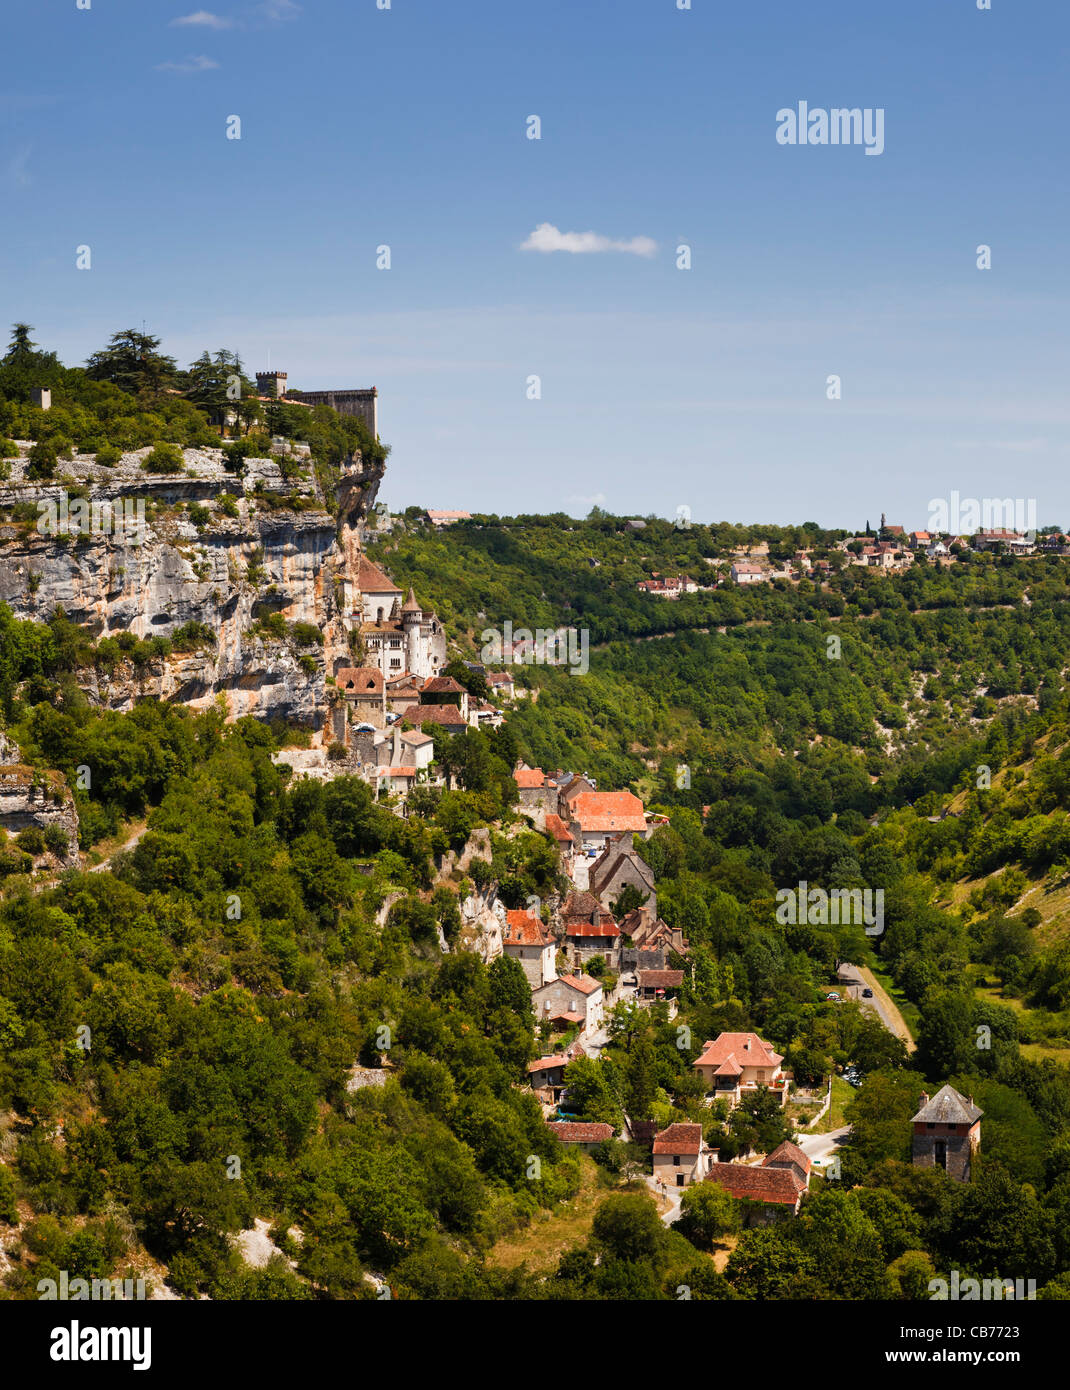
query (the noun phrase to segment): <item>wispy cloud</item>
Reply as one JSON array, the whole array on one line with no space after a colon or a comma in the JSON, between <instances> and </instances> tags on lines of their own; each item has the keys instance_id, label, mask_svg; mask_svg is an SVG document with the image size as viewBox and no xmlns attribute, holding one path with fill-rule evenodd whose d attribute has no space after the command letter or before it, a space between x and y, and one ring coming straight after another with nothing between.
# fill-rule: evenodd
<instances>
[{"instance_id":1,"label":"wispy cloud","mask_svg":"<svg viewBox=\"0 0 1070 1390\"><path fill-rule=\"evenodd\" d=\"M257 7L258 14L270 21L279 22L296 19L301 12L301 6L294 0L262 0Z\"/></svg>"},{"instance_id":2,"label":"wispy cloud","mask_svg":"<svg viewBox=\"0 0 1070 1390\"><path fill-rule=\"evenodd\" d=\"M182 62L166 62L157 65L157 70L186 74L206 71L219 68L219 63L204 55L196 55Z\"/></svg>"},{"instance_id":3,"label":"wispy cloud","mask_svg":"<svg viewBox=\"0 0 1070 1390\"><path fill-rule=\"evenodd\" d=\"M552 224L545 222L538 225L519 249L544 253L563 252L578 254L620 252L649 258L655 255L658 244L650 237L640 236L625 240L611 238L593 231L583 232L562 232Z\"/></svg>"},{"instance_id":4,"label":"wispy cloud","mask_svg":"<svg viewBox=\"0 0 1070 1390\"><path fill-rule=\"evenodd\" d=\"M193 13L173 19L170 23L172 27L203 27L215 30L222 30L234 27L234 21L224 17L205 10L200 10Z\"/></svg>"},{"instance_id":5,"label":"wispy cloud","mask_svg":"<svg viewBox=\"0 0 1070 1390\"><path fill-rule=\"evenodd\" d=\"M32 181L27 169L32 147L28 144L18 148L6 165L7 182L17 188L23 188L29 185Z\"/></svg>"}]
</instances>

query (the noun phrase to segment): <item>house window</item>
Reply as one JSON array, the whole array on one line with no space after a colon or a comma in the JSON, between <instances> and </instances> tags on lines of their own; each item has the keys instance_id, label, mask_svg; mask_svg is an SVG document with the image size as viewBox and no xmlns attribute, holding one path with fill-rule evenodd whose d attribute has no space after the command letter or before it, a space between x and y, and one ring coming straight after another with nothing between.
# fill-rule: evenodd
<instances>
[{"instance_id":1,"label":"house window","mask_svg":"<svg viewBox=\"0 0 1070 1390\"><path fill-rule=\"evenodd\" d=\"M946 1170L946 1141L942 1140L936 1140L934 1144L934 1160L936 1165Z\"/></svg>"},{"instance_id":2,"label":"house window","mask_svg":"<svg viewBox=\"0 0 1070 1390\"><path fill-rule=\"evenodd\" d=\"M396 671L400 670L401 664L401 658L391 658L390 663L390 667L392 671Z\"/></svg>"},{"instance_id":3,"label":"house window","mask_svg":"<svg viewBox=\"0 0 1070 1390\"><path fill-rule=\"evenodd\" d=\"M675 1167L680 1167L681 1159L679 1155L673 1155L673 1163Z\"/></svg>"}]
</instances>

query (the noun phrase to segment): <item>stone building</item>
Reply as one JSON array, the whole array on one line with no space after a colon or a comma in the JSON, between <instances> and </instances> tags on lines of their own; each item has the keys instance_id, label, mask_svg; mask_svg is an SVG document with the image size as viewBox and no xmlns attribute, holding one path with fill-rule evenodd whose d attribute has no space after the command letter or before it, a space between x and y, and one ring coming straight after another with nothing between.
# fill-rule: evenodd
<instances>
[{"instance_id":1,"label":"stone building","mask_svg":"<svg viewBox=\"0 0 1070 1390\"><path fill-rule=\"evenodd\" d=\"M556 979L556 943L539 918L529 909L506 910L502 933L503 950L510 958L518 960L533 992Z\"/></svg>"},{"instance_id":2,"label":"stone building","mask_svg":"<svg viewBox=\"0 0 1070 1390\"><path fill-rule=\"evenodd\" d=\"M435 677L446 662L446 638L442 625L432 611L422 609L411 587L403 604L401 589L377 566L362 555L358 565L354 616L365 653L365 665L377 667L388 682L406 674L423 681Z\"/></svg>"},{"instance_id":3,"label":"stone building","mask_svg":"<svg viewBox=\"0 0 1070 1390\"><path fill-rule=\"evenodd\" d=\"M710 1170L713 1154L703 1140L701 1123L677 1123L670 1125L656 1134L653 1145L653 1175L656 1180L670 1187L684 1187L704 1179Z\"/></svg>"},{"instance_id":4,"label":"stone building","mask_svg":"<svg viewBox=\"0 0 1070 1390\"><path fill-rule=\"evenodd\" d=\"M353 723L367 722L378 728L384 727L386 712L385 684L382 673L377 667L344 667L335 673L335 685L344 697Z\"/></svg>"},{"instance_id":5,"label":"stone building","mask_svg":"<svg viewBox=\"0 0 1070 1390\"><path fill-rule=\"evenodd\" d=\"M632 886L639 892L641 899L641 912L651 921L657 920L657 904L654 874L632 847L632 834L625 832L610 841L602 853L589 867L588 889L608 911L618 899L626 886Z\"/></svg>"},{"instance_id":6,"label":"stone building","mask_svg":"<svg viewBox=\"0 0 1070 1390\"><path fill-rule=\"evenodd\" d=\"M926 1092L921 1095L921 1107L913 1119L912 1160L915 1167L940 1167L959 1181L970 1181L972 1155L980 1146L980 1122L983 1112L968 1098L946 1083L931 1099Z\"/></svg>"}]
</instances>

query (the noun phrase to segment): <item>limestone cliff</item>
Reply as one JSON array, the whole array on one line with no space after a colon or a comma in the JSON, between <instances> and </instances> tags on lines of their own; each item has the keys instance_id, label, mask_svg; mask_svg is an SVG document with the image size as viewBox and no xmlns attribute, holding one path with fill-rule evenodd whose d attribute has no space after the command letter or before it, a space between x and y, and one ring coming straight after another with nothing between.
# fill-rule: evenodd
<instances>
[{"instance_id":1,"label":"limestone cliff","mask_svg":"<svg viewBox=\"0 0 1070 1390\"><path fill-rule=\"evenodd\" d=\"M44 484L26 479L26 445L0 490L0 510L11 519L0 527L0 598L21 618L46 619L57 606L98 636L170 637L191 622L210 628L216 641L135 667L126 661L107 676L87 674L87 693L101 705L127 710L140 699L156 697L202 707L222 696L230 716L283 717L322 731L326 709L325 676L350 660L347 619L353 608L361 527L384 471L381 464L365 468L358 456L343 466L337 520L326 507L306 451L246 461L243 477L226 470L221 450L184 450L182 471L157 475L141 468L148 449L126 455L112 468L98 466L91 455L60 464L61 477ZM307 641L308 633L280 635L277 619L318 628L323 644Z\"/></svg>"}]
</instances>

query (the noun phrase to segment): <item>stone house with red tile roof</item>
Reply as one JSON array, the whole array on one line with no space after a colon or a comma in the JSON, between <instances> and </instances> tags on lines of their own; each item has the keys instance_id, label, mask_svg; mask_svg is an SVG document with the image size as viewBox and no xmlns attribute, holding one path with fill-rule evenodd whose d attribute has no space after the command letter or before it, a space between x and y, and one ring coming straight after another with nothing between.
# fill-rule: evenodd
<instances>
[{"instance_id":1,"label":"stone house with red tile roof","mask_svg":"<svg viewBox=\"0 0 1070 1390\"><path fill-rule=\"evenodd\" d=\"M619 928L610 913L604 910L594 896L587 891L571 890L557 912L562 926L565 949L573 963L580 967L593 956L603 956L612 968L617 969L622 938Z\"/></svg>"},{"instance_id":2,"label":"stone house with red tile roof","mask_svg":"<svg viewBox=\"0 0 1070 1390\"><path fill-rule=\"evenodd\" d=\"M653 1176L669 1187L686 1187L705 1178L713 1161L713 1153L704 1142L701 1123L671 1123L655 1135L653 1146Z\"/></svg>"},{"instance_id":3,"label":"stone house with red tile roof","mask_svg":"<svg viewBox=\"0 0 1070 1390\"><path fill-rule=\"evenodd\" d=\"M600 982L589 976L563 975L532 991L532 1003L538 1018L563 1022L567 1025L578 1024L585 1035L594 1032L602 1027L604 1012L603 990Z\"/></svg>"},{"instance_id":4,"label":"stone house with red tile roof","mask_svg":"<svg viewBox=\"0 0 1070 1390\"><path fill-rule=\"evenodd\" d=\"M502 942L504 953L521 964L530 987L534 991L557 978L556 963L556 941L535 913L528 909L506 910L502 931Z\"/></svg>"},{"instance_id":5,"label":"stone house with red tile roof","mask_svg":"<svg viewBox=\"0 0 1070 1390\"><path fill-rule=\"evenodd\" d=\"M569 802L570 827L579 852L603 851L608 843L624 834L645 834L647 828L645 811L642 800L629 791L583 792Z\"/></svg>"},{"instance_id":6,"label":"stone house with red tile roof","mask_svg":"<svg viewBox=\"0 0 1070 1390\"><path fill-rule=\"evenodd\" d=\"M716 1183L735 1198L761 1203L765 1210L756 1218L760 1221L769 1220L779 1214L797 1214L803 1194L808 1190L812 1161L795 1145L786 1140L759 1164L715 1163L710 1166L706 1180Z\"/></svg>"},{"instance_id":7,"label":"stone house with red tile roof","mask_svg":"<svg viewBox=\"0 0 1070 1390\"><path fill-rule=\"evenodd\" d=\"M613 1127L607 1123L595 1122L560 1121L554 1122L546 1121L547 1126L559 1142L588 1149L613 1138Z\"/></svg>"},{"instance_id":8,"label":"stone house with red tile roof","mask_svg":"<svg viewBox=\"0 0 1070 1390\"><path fill-rule=\"evenodd\" d=\"M754 1033L721 1033L716 1040L708 1040L693 1066L705 1083L707 1094L715 1100L727 1100L733 1107L739 1104L743 1094L763 1086L773 1091L782 1106L787 1102L789 1083L781 1068L783 1057Z\"/></svg>"}]
</instances>

